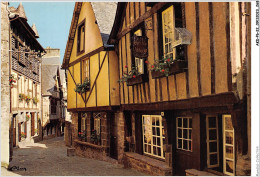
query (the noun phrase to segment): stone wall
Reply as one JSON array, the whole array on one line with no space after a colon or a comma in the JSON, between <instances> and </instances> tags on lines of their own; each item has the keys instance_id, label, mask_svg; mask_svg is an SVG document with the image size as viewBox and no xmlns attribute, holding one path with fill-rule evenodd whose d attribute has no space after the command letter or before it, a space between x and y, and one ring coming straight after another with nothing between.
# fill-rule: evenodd
<instances>
[{"instance_id":1,"label":"stone wall","mask_svg":"<svg viewBox=\"0 0 260 177\"><path fill-rule=\"evenodd\" d=\"M115 115L116 124L117 128L117 149L118 159L118 163L124 164L123 163L124 158L125 142L125 129L124 131L125 124L124 113L122 112L116 112Z\"/></svg>"},{"instance_id":2,"label":"stone wall","mask_svg":"<svg viewBox=\"0 0 260 177\"><path fill-rule=\"evenodd\" d=\"M10 119L11 119L10 114L10 96L9 75L9 70L10 72L9 63L9 21L7 7L8 9L8 2L1 2L1 166L3 166L7 168L9 164L9 159L10 151L9 147L12 147L9 145L10 139L9 141L9 137Z\"/></svg>"}]
</instances>

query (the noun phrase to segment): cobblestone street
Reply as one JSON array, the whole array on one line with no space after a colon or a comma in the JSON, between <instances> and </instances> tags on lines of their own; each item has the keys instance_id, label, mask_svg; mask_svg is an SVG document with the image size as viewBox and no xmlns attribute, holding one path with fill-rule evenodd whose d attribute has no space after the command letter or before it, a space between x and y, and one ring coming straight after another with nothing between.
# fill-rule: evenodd
<instances>
[{"instance_id":1,"label":"cobblestone street","mask_svg":"<svg viewBox=\"0 0 260 177\"><path fill-rule=\"evenodd\" d=\"M74 156L72 157L67 157L67 148L64 144L63 137L53 138L54 139L45 140L41 142L27 145L14 150L14 154L12 162L10 164L10 168L15 166L20 168L26 168L26 171L22 170L14 170L13 173L20 175L33 176L37 175L38 176L94 176L141 176L146 175L131 169L126 169L121 165L113 164L106 162ZM2 170L2 175L9 175L10 173Z\"/></svg>"}]
</instances>

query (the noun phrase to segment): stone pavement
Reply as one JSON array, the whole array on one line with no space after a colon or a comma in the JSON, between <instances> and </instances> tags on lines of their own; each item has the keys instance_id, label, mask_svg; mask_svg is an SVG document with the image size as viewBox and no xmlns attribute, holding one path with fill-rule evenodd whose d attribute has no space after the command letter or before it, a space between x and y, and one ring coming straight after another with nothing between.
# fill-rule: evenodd
<instances>
[{"instance_id":1,"label":"stone pavement","mask_svg":"<svg viewBox=\"0 0 260 177\"><path fill-rule=\"evenodd\" d=\"M71 157L67 157L67 148L64 144L63 137L59 137L51 139L42 141L38 143L28 144L27 146L23 146L19 148L14 150L14 154L12 162L10 163L10 167L17 167L11 172L2 169L2 175L8 175L7 172L13 176L13 175L34 176L142 176L147 175L139 172L132 169L126 169L121 165L85 158L80 157L76 156ZM16 174L12 175L12 172ZM23 169L26 168L26 171Z\"/></svg>"}]
</instances>

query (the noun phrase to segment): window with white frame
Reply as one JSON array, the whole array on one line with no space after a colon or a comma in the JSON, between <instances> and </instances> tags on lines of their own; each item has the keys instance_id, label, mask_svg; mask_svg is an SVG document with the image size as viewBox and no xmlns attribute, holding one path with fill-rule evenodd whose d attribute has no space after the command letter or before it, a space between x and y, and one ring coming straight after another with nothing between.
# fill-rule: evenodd
<instances>
[{"instance_id":1,"label":"window with white frame","mask_svg":"<svg viewBox=\"0 0 260 177\"><path fill-rule=\"evenodd\" d=\"M89 59L85 59L87 60L83 60L82 70L83 72L82 71L83 76L81 77L84 79L82 79L84 82L85 78L88 78L89 80L89 67L90 67L89 63Z\"/></svg>"},{"instance_id":2,"label":"window with white frame","mask_svg":"<svg viewBox=\"0 0 260 177\"><path fill-rule=\"evenodd\" d=\"M174 8L175 7L171 6L166 9L167 10L162 11L162 29L163 47L163 53L165 57L167 57L166 56L175 58L175 49L174 49L172 44L174 39L174 34L175 24L173 19L175 19L174 12Z\"/></svg>"},{"instance_id":3,"label":"window with white frame","mask_svg":"<svg viewBox=\"0 0 260 177\"><path fill-rule=\"evenodd\" d=\"M165 154L163 151L163 144L165 144L165 134L164 127L162 123L162 117L159 115L143 115L142 117L142 121L143 141L143 150L144 154L152 155L153 156L160 158L165 159Z\"/></svg>"},{"instance_id":4,"label":"window with white frame","mask_svg":"<svg viewBox=\"0 0 260 177\"><path fill-rule=\"evenodd\" d=\"M176 131L177 139L177 149L179 149L187 151L192 151L192 118L190 117L177 117L176 122L176 127L177 125Z\"/></svg>"},{"instance_id":5,"label":"window with white frame","mask_svg":"<svg viewBox=\"0 0 260 177\"><path fill-rule=\"evenodd\" d=\"M223 124L223 170L225 174L234 176L235 174L235 149L234 144L235 137L234 128L232 122L231 115L224 115L222 116Z\"/></svg>"},{"instance_id":6,"label":"window with white frame","mask_svg":"<svg viewBox=\"0 0 260 177\"><path fill-rule=\"evenodd\" d=\"M102 115L100 114L102 113L95 113L93 114L94 118L94 130L96 130L96 134L99 135L100 135L101 120Z\"/></svg>"}]
</instances>

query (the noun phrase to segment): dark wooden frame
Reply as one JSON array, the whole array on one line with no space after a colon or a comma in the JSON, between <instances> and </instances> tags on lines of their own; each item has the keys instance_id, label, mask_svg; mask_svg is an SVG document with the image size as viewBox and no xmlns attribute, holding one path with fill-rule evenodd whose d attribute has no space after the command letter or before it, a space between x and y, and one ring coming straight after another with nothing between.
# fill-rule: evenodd
<instances>
[{"instance_id":1,"label":"dark wooden frame","mask_svg":"<svg viewBox=\"0 0 260 177\"><path fill-rule=\"evenodd\" d=\"M85 24L85 19L84 19L78 24L77 31L77 56L83 54L85 51L85 41L86 43L85 38L86 31ZM83 48L80 52L81 35L81 32L80 31L83 26L84 28L84 35Z\"/></svg>"}]
</instances>

